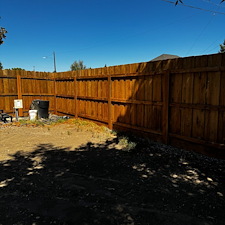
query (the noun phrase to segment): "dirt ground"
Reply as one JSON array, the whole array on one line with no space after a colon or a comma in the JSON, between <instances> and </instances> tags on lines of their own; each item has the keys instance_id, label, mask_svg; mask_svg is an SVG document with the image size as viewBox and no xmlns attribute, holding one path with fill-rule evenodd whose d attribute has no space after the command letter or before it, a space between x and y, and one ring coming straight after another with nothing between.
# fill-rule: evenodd
<instances>
[{"instance_id":1,"label":"dirt ground","mask_svg":"<svg viewBox=\"0 0 225 225\"><path fill-rule=\"evenodd\" d=\"M56 146L60 148L66 148L72 150L79 147L79 146L88 142L98 142L96 143L104 142L107 138L111 138L109 134L102 132L89 131L87 132L82 130L82 128L79 130L74 126L70 124L58 124L57 126L35 127L30 127L24 126L20 127L14 126L8 126L1 129L0 126L0 160L10 159L12 155L19 151L28 152L35 150L37 146L45 144L46 145L51 145Z\"/></svg>"},{"instance_id":2,"label":"dirt ground","mask_svg":"<svg viewBox=\"0 0 225 225\"><path fill-rule=\"evenodd\" d=\"M157 224L164 225L193 225L197 224L208 225L220 225L225 224L225 161L208 157L134 137L123 137L113 134L107 130L100 132L95 129L82 129L73 124L61 124L53 126L36 127L26 126L5 126L0 123L0 224L29 224L34 225L45 224L120 225L153 225Z\"/></svg>"}]
</instances>

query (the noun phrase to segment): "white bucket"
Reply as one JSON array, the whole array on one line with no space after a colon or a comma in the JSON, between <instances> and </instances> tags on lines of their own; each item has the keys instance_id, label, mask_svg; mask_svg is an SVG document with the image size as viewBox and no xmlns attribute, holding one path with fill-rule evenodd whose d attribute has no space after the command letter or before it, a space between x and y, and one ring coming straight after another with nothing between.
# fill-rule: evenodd
<instances>
[{"instance_id":1,"label":"white bucket","mask_svg":"<svg viewBox=\"0 0 225 225\"><path fill-rule=\"evenodd\" d=\"M29 119L33 121L35 121L37 118L37 110L29 110Z\"/></svg>"}]
</instances>

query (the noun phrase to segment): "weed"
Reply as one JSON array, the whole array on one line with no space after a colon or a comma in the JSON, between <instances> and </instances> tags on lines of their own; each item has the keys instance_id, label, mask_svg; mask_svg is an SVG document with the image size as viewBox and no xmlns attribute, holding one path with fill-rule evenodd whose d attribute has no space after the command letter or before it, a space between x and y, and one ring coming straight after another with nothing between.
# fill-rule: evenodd
<instances>
[{"instance_id":1,"label":"weed","mask_svg":"<svg viewBox=\"0 0 225 225\"><path fill-rule=\"evenodd\" d=\"M112 132L111 130L104 126L100 126L96 124L93 122L88 121L81 119L74 119L73 122L76 126L77 131L87 131L95 134L98 133L113 134L110 132Z\"/></svg>"},{"instance_id":2,"label":"weed","mask_svg":"<svg viewBox=\"0 0 225 225\"><path fill-rule=\"evenodd\" d=\"M45 125L44 122L37 120L35 121L31 121L31 124L33 124L37 126L44 126Z\"/></svg>"},{"instance_id":3,"label":"weed","mask_svg":"<svg viewBox=\"0 0 225 225\"><path fill-rule=\"evenodd\" d=\"M66 119L60 118L62 119L58 119L57 121L50 121L50 125L55 125L56 124L63 123L68 120Z\"/></svg>"},{"instance_id":4,"label":"weed","mask_svg":"<svg viewBox=\"0 0 225 225\"><path fill-rule=\"evenodd\" d=\"M90 125L88 126L92 125L92 122L89 122L85 120L79 119L75 119L74 122L75 125L79 127L84 126Z\"/></svg>"},{"instance_id":5,"label":"weed","mask_svg":"<svg viewBox=\"0 0 225 225\"><path fill-rule=\"evenodd\" d=\"M118 145L121 146L122 150L127 151L131 151L133 148L134 150L137 144L135 142L129 141L129 138L124 136L123 136L119 138L119 142Z\"/></svg>"},{"instance_id":6,"label":"weed","mask_svg":"<svg viewBox=\"0 0 225 225\"><path fill-rule=\"evenodd\" d=\"M35 126L56 125L61 123L65 123L67 120L68 119L61 118L57 120L46 119L32 120L21 119L17 122L16 123L20 126Z\"/></svg>"},{"instance_id":7,"label":"weed","mask_svg":"<svg viewBox=\"0 0 225 225\"><path fill-rule=\"evenodd\" d=\"M24 119L20 119L17 123L19 123L21 125L26 125L28 121Z\"/></svg>"},{"instance_id":8,"label":"weed","mask_svg":"<svg viewBox=\"0 0 225 225\"><path fill-rule=\"evenodd\" d=\"M20 120L16 123L20 126L44 126L44 122L38 120L32 121L34 120L28 120L22 119Z\"/></svg>"},{"instance_id":9,"label":"weed","mask_svg":"<svg viewBox=\"0 0 225 225\"><path fill-rule=\"evenodd\" d=\"M111 133L113 136L117 136L117 132L114 130L112 130Z\"/></svg>"}]
</instances>

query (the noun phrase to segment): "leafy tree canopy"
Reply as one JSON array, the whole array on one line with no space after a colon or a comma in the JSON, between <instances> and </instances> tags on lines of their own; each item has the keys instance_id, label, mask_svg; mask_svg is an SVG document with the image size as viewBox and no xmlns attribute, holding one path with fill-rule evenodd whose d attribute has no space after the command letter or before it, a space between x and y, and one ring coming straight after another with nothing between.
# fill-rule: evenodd
<instances>
[{"instance_id":1,"label":"leafy tree canopy","mask_svg":"<svg viewBox=\"0 0 225 225\"><path fill-rule=\"evenodd\" d=\"M10 69L5 69L8 70L20 70L25 71L25 69L19 68L12 68ZM3 70L3 66L1 62L0 63L0 70Z\"/></svg>"},{"instance_id":2,"label":"leafy tree canopy","mask_svg":"<svg viewBox=\"0 0 225 225\"><path fill-rule=\"evenodd\" d=\"M224 44L220 44L220 49L219 53L225 53L225 39L223 43Z\"/></svg>"},{"instance_id":3,"label":"leafy tree canopy","mask_svg":"<svg viewBox=\"0 0 225 225\"><path fill-rule=\"evenodd\" d=\"M78 61L74 61L74 62L71 66L70 65L71 71L74 71L86 69L86 67L83 62L84 61L80 60Z\"/></svg>"},{"instance_id":4,"label":"leafy tree canopy","mask_svg":"<svg viewBox=\"0 0 225 225\"><path fill-rule=\"evenodd\" d=\"M11 68L11 70L21 70L25 71L25 69L19 68Z\"/></svg>"},{"instance_id":5,"label":"leafy tree canopy","mask_svg":"<svg viewBox=\"0 0 225 225\"><path fill-rule=\"evenodd\" d=\"M3 39L6 38L6 35L5 35L7 32L5 28L1 27L0 28L0 45L4 43Z\"/></svg>"}]
</instances>

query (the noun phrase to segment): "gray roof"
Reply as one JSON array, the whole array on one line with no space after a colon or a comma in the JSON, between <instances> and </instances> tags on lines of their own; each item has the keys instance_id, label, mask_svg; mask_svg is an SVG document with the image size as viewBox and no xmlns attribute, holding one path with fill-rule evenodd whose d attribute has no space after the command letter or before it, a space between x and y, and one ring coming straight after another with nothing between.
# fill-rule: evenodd
<instances>
[{"instance_id":1,"label":"gray roof","mask_svg":"<svg viewBox=\"0 0 225 225\"><path fill-rule=\"evenodd\" d=\"M152 61L156 61L165 60L169 59L180 58L180 57L176 55L167 54L163 54L151 60Z\"/></svg>"}]
</instances>

